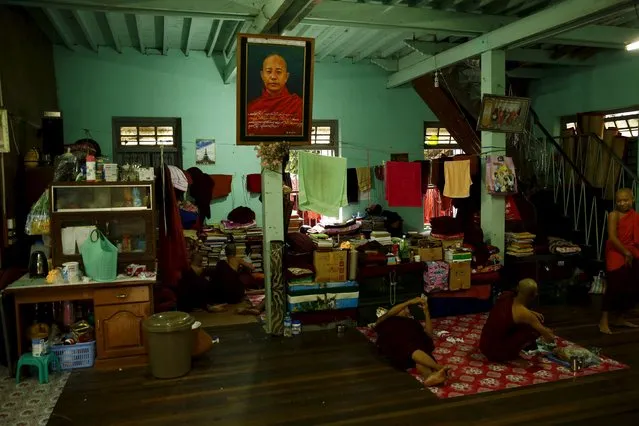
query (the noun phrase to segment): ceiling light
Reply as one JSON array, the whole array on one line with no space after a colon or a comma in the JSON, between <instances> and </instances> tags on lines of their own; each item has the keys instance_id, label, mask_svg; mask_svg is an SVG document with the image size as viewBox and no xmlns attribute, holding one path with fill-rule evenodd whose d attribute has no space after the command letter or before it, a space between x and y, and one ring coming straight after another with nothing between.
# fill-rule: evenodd
<instances>
[{"instance_id":1,"label":"ceiling light","mask_svg":"<svg viewBox=\"0 0 639 426\"><path fill-rule=\"evenodd\" d=\"M635 41L626 45L626 49L627 51L631 51L638 50L639 48L639 40L638 40L636 41Z\"/></svg>"}]
</instances>

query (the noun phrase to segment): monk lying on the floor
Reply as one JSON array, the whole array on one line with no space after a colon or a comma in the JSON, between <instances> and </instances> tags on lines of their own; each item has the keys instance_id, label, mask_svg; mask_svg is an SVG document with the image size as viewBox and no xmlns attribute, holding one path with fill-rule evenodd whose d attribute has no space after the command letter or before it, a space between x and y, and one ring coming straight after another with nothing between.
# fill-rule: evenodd
<instances>
[{"instance_id":1,"label":"monk lying on the floor","mask_svg":"<svg viewBox=\"0 0 639 426\"><path fill-rule=\"evenodd\" d=\"M544 340L550 343L554 342L554 335L551 330L543 326L544 317L540 314L527 308L537 298L537 283L531 279L525 279L519 282L516 293L510 292L505 292L499 297L491 311L482 331L480 342L480 351L492 362L504 362L518 359L521 350L536 345L537 338L541 336Z\"/></svg>"},{"instance_id":2,"label":"monk lying on the floor","mask_svg":"<svg viewBox=\"0 0 639 426\"><path fill-rule=\"evenodd\" d=\"M378 336L377 345L382 355L388 358L396 368L406 370L415 367L424 379L424 385L433 386L446 382L448 367L440 365L433 359L432 354L434 349L432 325L426 298L418 297L395 306L377 320L374 326ZM419 321L411 317L409 309L410 305L420 305L423 309L425 317L425 324L423 328Z\"/></svg>"}]
</instances>

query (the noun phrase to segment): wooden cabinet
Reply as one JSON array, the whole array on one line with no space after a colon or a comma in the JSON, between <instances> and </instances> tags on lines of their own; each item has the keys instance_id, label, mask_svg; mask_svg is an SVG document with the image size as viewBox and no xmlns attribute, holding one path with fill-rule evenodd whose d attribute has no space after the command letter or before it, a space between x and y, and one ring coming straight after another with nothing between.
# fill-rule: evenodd
<instances>
[{"instance_id":1,"label":"wooden cabinet","mask_svg":"<svg viewBox=\"0 0 639 426\"><path fill-rule=\"evenodd\" d=\"M51 232L53 244L52 255L54 266L59 266L68 261L82 261L79 246L83 229L94 227L101 231L119 250L118 257L118 272L122 272L126 266L132 263L143 264L150 268L154 267L156 252L156 239L154 198L154 185L150 182L134 182L98 183L76 182L66 183L56 182L51 185Z\"/></svg>"},{"instance_id":2,"label":"wooden cabinet","mask_svg":"<svg viewBox=\"0 0 639 426\"><path fill-rule=\"evenodd\" d=\"M132 286L122 287L112 287L95 290L93 297L95 308L96 340L98 359L105 359L141 355L146 353L142 323L151 313L150 287L146 286Z\"/></svg>"},{"instance_id":3,"label":"wooden cabinet","mask_svg":"<svg viewBox=\"0 0 639 426\"><path fill-rule=\"evenodd\" d=\"M96 340L98 355L98 359L103 359L142 355L146 353L142 324L143 320L151 314L150 303L145 303L136 303L102 306L96 306L95 310L96 328Z\"/></svg>"},{"instance_id":4,"label":"wooden cabinet","mask_svg":"<svg viewBox=\"0 0 639 426\"><path fill-rule=\"evenodd\" d=\"M146 354L146 348L142 326L144 320L153 313L153 287L156 279L145 279L133 277L124 277L108 283L81 283L47 284L43 278L30 278L27 274L5 289L3 293L12 294L15 302L16 328L17 336L23 336L17 340L18 353L22 354L26 337L21 319L21 307L27 304L82 300L93 302L94 309L97 361L115 366L133 359L142 360Z\"/></svg>"}]
</instances>

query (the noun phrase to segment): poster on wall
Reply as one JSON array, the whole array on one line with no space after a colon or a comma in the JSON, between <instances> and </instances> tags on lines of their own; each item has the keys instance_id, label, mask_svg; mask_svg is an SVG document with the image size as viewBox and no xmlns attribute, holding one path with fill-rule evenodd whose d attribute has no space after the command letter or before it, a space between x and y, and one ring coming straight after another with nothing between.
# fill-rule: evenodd
<instances>
[{"instance_id":1,"label":"poster on wall","mask_svg":"<svg viewBox=\"0 0 639 426\"><path fill-rule=\"evenodd\" d=\"M0 153L6 153L10 152L9 130L9 126L8 113L6 109L0 109Z\"/></svg>"},{"instance_id":2,"label":"poster on wall","mask_svg":"<svg viewBox=\"0 0 639 426\"><path fill-rule=\"evenodd\" d=\"M271 142L287 142L293 145L309 145L311 137L313 89L314 39L265 35L238 34L237 53L237 145L254 145Z\"/></svg>"},{"instance_id":3,"label":"poster on wall","mask_svg":"<svg viewBox=\"0 0 639 426\"><path fill-rule=\"evenodd\" d=\"M196 165L211 165L215 164L216 158L216 147L214 139L196 139Z\"/></svg>"},{"instance_id":4,"label":"poster on wall","mask_svg":"<svg viewBox=\"0 0 639 426\"><path fill-rule=\"evenodd\" d=\"M481 131L487 131L507 133L520 133L524 131L526 124L530 106L530 98L513 97L489 95L484 95L483 97L477 129Z\"/></svg>"}]
</instances>

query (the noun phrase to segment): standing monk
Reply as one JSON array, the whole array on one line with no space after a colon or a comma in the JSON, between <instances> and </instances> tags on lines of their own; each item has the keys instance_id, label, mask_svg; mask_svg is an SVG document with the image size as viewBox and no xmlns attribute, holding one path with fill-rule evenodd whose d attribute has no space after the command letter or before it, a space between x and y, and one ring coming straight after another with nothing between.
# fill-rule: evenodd
<instances>
[{"instance_id":1,"label":"standing monk","mask_svg":"<svg viewBox=\"0 0 639 426\"><path fill-rule=\"evenodd\" d=\"M609 313L613 313L616 317L612 325L617 326L637 328L638 326L623 319L623 315L635 306L639 280L639 214L633 208L635 202L632 191L626 188L622 188L617 191L615 199L615 209L608 215L608 238L605 251L607 278L606 290L603 298L602 313L599 328L602 333L611 334L609 318Z\"/></svg>"},{"instance_id":2,"label":"standing monk","mask_svg":"<svg viewBox=\"0 0 639 426\"><path fill-rule=\"evenodd\" d=\"M377 345L382 355L388 358L396 368L404 370L416 368L424 380L424 386L435 386L446 381L448 368L438 364L433 358L432 353L434 349L432 324L426 298L417 297L406 302L396 305L376 321L374 328L378 335ZM409 309L410 305L421 305L425 316L425 323L423 327L419 321L411 317Z\"/></svg>"},{"instance_id":3,"label":"standing monk","mask_svg":"<svg viewBox=\"0 0 639 426\"><path fill-rule=\"evenodd\" d=\"M492 362L506 362L518 359L520 351L535 344L538 337L542 337L546 342L554 342L554 335L551 330L543 326L544 317L540 314L527 308L537 298L537 283L531 279L524 279L518 284L516 293L506 292L502 293L492 309L482 331L480 342L480 351Z\"/></svg>"},{"instance_id":4,"label":"standing monk","mask_svg":"<svg viewBox=\"0 0 639 426\"><path fill-rule=\"evenodd\" d=\"M289 92L286 85L290 75L285 59L281 56L276 54L271 54L264 59L260 73L263 84L263 88L261 96L253 100L248 104L247 113L247 135L253 136L271 135L269 136L302 135L303 113L303 102L301 97L294 93Z\"/></svg>"}]
</instances>

